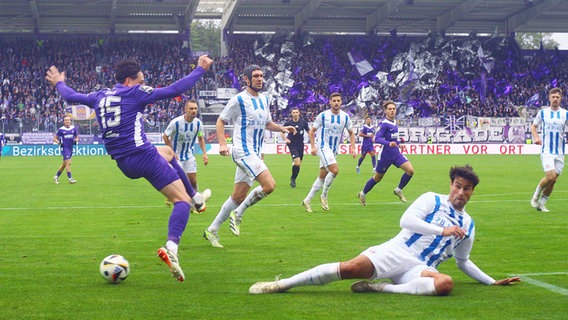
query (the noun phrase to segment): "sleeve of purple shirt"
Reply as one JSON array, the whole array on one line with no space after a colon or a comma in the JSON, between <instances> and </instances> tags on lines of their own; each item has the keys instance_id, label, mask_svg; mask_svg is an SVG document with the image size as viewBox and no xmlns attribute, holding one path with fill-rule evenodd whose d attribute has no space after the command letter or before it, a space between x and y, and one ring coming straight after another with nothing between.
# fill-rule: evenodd
<instances>
[{"instance_id":1,"label":"sleeve of purple shirt","mask_svg":"<svg viewBox=\"0 0 568 320\"><path fill-rule=\"evenodd\" d=\"M379 125L379 130L376 135L375 138L375 143L378 143L382 145L388 146L390 143L390 141L386 140L384 137L385 131L387 130L387 126L381 125L380 127Z\"/></svg>"},{"instance_id":2,"label":"sleeve of purple shirt","mask_svg":"<svg viewBox=\"0 0 568 320\"><path fill-rule=\"evenodd\" d=\"M192 88L205 72L205 71L202 67L198 66L188 75L169 86L161 88L156 88L151 94L144 97L144 103L147 104L159 100L168 98L172 98L180 95Z\"/></svg>"},{"instance_id":3,"label":"sleeve of purple shirt","mask_svg":"<svg viewBox=\"0 0 568 320\"><path fill-rule=\"evenodd\" d=\"M69 102L74 102L83 104L92 107L95 101L95 95L91 94L87 94L79 93L67 86L65 82L61 81L56 84L56 88L64 99Z\"/></svg>"}]
</instances>

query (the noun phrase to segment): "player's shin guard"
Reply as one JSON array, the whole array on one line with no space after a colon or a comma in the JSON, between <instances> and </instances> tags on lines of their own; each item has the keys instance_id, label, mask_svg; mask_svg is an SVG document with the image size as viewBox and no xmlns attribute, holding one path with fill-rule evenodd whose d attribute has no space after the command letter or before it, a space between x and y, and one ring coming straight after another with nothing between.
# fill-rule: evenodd
<instances>
[{"instance_id":1,"label":"player's shin guard","mask_svg":"<svg viewBox=\"0 0 568 320\"><path fill-rule=\"evenodd\" d=\"M177 159L174 158L170 163L172 166L176 171L178 176L182 181L187 192L189 196L193 198L195 196L196 192L196 191L191 184L185 172L177 160Z\"/></svg>"},{"instance_id":2,"label":"player's shin guard","mask_svg":"<svg viewBox=\"0 0 568 320\"><path fill-rule=\"evenodd\" d=\"M186 202L180 201L174 204L169 220L168 225L168 240L172 241L175 243L179 243L179 242L188 222L189 218L190 208L190 204Z\"/></svg>"}]
</instances>

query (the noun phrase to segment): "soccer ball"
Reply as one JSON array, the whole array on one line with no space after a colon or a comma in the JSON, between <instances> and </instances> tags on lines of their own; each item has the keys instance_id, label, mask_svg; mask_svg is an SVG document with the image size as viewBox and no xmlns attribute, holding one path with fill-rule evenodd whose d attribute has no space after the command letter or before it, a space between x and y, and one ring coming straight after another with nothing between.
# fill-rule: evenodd
<instances>
[{"instance_id":1,"label":"soccer ball","mask_svg":"<svg viewBox=\"0 0 568 320\"><path fill-rule=\"evenodd\" d=\"M117 284L121 282L126 279L129 274L130 269L128 261L121 255L113 254L103 259L100 265L100 272L103 278L107 280L110 284Z\"/></svg>"}]
</instances>

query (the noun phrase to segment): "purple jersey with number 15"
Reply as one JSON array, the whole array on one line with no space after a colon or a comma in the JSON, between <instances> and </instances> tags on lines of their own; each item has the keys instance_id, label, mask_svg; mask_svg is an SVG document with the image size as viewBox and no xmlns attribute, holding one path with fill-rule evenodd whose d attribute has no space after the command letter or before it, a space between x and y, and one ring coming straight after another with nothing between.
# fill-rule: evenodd
<instances>
[{"instance_id":1,"label":"purple jersey with number 15","mask_svg":"<svg viewBox=\"0 0 568 320\"><path fill-rule=\"evenodd\" d=\"M66 101L81 103L95 109L98 122L100 126L104 143L107 151L113 159L119 159L148 148L153 148L144 131L144 112L145 106L158 100L176 97L194 86L205 70L198 66L192 73L167 87L161 88L155 88L144 85L138 85L129 87L117 83L114 88L102 90L87 94L77 93L63 82L57 82L56 87Z\"/></svg>"}]
</instances>

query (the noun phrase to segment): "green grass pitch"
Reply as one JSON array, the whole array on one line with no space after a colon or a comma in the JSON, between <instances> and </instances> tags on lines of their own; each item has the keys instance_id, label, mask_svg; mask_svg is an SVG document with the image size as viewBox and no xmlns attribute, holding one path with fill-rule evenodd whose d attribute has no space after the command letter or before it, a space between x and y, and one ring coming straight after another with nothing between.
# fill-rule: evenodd
<instances>
[{"instance_id":1,"label":"green grass pitch","mask_svg":"<svg viewBox=\"0 0 568 320\"><path fill-rule=\"evenodd\" d=\"M392 193L403 171L393 167L367 197L368 207L361 207L355 196L371 175L370 157L364 161L360 176L355 173L356 160L344 155L338 158L340 171L329 194L330 211L324 213L315 197L312 207L315 213L307 214L299 204L308 191L318 172L318 159L306 154L295 190L289 187L291 158L284 155L266 155L266 162L277 182L276 191L246 212L238 239L229 232L228 220L220 231L222 249L213 248L201 235L232 191L235 166L230 159L212 155L206 168L198 160L200 189L210 188L213 192L207 211L200 215L192 215L180 246L180 261L188 280L182 284L171 278L166 266L156 256L156 250L164 244L170 210L164 206L164 198L144 180L128 180L109 157L73 157L73 174L79 183L70 186L64 178L59 186L54 184L52 178L61 161L61 157L2 157L0 164L0 319L395 319L568 319L568 253L566 249L568 224L568 181L562 175L547 205L551 212L543 215L528 204L536 184L543 175L538 156L461 155L443 156L438 155L410 156L416 173L404 191L409 203L425 191L449 192L449 166L470 163L482 179L466 209L476 221L477 235L471 259L486 272L497 279L520 274L525 281L508 287L484 286L458 271L453 259L440 266L440 271L451 275L455 282L454 291L448 297L426 297L390 294L352 294L349 288L351 281L340 281L320 287L300 287L281 294L252 296L247 289L256 281L268 281L279 275L287 277L322 263L347 260L371 246L389 239L399 231L399 219L408 204L400 203ZM100 260L111 253L123 254L129 261L132 269L128 279L118 285L107 284L98 273Z\"/></svg>"}]
</instances>

